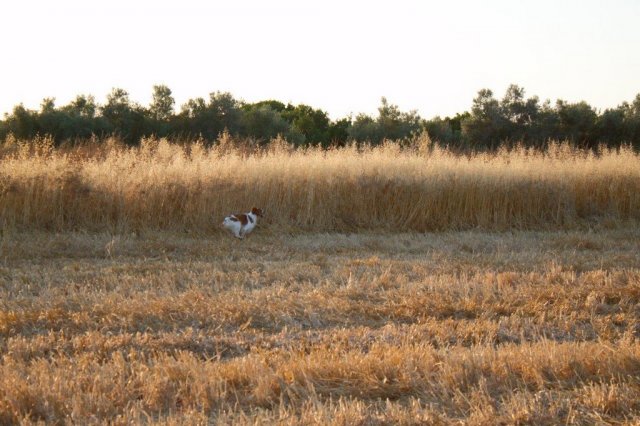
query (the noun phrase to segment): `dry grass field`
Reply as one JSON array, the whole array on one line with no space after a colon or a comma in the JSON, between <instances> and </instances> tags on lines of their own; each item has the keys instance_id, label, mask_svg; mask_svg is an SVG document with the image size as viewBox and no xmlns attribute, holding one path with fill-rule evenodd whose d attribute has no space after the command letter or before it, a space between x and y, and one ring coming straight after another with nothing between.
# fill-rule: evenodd
<instances>
[{"instance_id":1,"label":"dry grass field","mask_svg":"<svg viewBox=\"0 0 640 426\"><path fill-rule=\"evenodd\" d=\"M414 231L434 231L476 229L506 230L510 229L575 228L595 219L601 222L639 221L640 217L640 156L627 147L616 151L603 149L599 155L576 150L562 144L554 144L544 153L523 149L462 157L421 140L401 150L394 142L375 148L354 146L326 151L314 148L294 151L278 139L262 150L240 145L227 136L213 148L205 148L201 144L173 145L164 140L143 140L140 148L125 148L111 140L101 146L56 151L44 140L34 143L15 143L0 156L0 226L6 229L31 230L82 230L120 233L147 230L169 230L202 234L216 233L219 219L238 209L250 209L253 204L262 207L269 213L269 224L291 232Z\"/></svg>"},{"instance_id":2,"label":"dry grass field","mask_svg":"<svg viewBox=\"0 0 640 426\"><path fill-rule=\"evenodd\" d=\"M555 144L546 154L522 150L464 157L422 143L402 150L395 147L294 151L278 142L259 152L247 152L228 141L211 150L198 145L178 147L162 141L146 141L139 150L112 145L57 151L44 144L4 147L0 168L0 423L93 424L209 424L639 424L640 412L640 161L630 149L589 154ZM216 226L226 213L253 204L265 207L269 216L245 241L237 241Z\"/></svg>"},{"instance_id":3,"label":"dry grass field","mask_svg":"<svg viewBox=\"0 0 640 426\"><path fill-rule=\"evenodd\" d=\"M230 238L198 238L162 233L128 236L76 233L34 233L5 238L0 249L0 423L35 421L85 424L102 422L223 423L451 424L586 424L640 422L640 231L634 228L585 234L578 232L527 232L505 233L461 232L422 234L309 234L283 236L258 230L242 243Z\"/></svg>"}]
</instances>

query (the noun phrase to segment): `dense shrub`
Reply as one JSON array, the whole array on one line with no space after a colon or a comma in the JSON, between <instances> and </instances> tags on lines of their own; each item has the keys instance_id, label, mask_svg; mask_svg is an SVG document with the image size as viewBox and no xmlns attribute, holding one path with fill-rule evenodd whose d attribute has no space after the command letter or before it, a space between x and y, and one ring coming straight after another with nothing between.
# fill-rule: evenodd
<instances>
[{"instance_id":1,"label":"dense shrub","mask_svg":"<svg viewBox=\"0 0 640 426\"><path fill-rule=\"evenodd\" d=\"M497 99L490 89L481 89L473 100L470 112L457 113L454 117L424 119L415 111L404 112L383 98L377 116L359 114L332 121L325 112L307 105L293 105L274 100L246 103L225 92L212 92L208 99L198 98L188 100L177 114L174 110L175 103L170 88L157 84L153 89L152 103L146 107L131 101L126 90L113 88L104 105L98 105L92 96L81 95L67 105L57 107L53 98L44 98L40 110L30 110L19 104L0 123L0 141L10 134L19 140L27 140L39 136L50 136L56 144L96 136L101 137L116 135L130 145L138 144L142 138L153 136L192 140L197 138L213 144L225 130L231 135L265 142L279 135L296 145L344 146L348 141L366 142L376 146L385 140L408 140L426 131L434 141L453 150L472 151L494 150L504 146L545 147L549 140L563 140L579 147L594 149L603 144L613 148L628 144L640 149L640 93L631 104L626 102L615 108L598 111L585 102L572 103L562 100L541 102L536 96L526 98L524 89L515 85L510 86L502 99Z\"/></svg>"}]
</instances>

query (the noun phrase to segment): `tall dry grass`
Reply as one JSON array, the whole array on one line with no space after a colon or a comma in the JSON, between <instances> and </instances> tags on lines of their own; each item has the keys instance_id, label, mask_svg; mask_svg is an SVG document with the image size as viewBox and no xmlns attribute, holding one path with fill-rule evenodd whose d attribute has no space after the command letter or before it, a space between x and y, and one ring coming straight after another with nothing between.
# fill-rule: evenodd
<instances>
[{"instance_id":1,"label":"tall dry grass","mask_svg":"<svg viewBox=\"0 0 640 426\"><path fill-rule=\"evenodd\" d=\"M225 135L219 144L209 149L199 143L175 145L163 140L144 140L139 148L126 148L112 141L97 147L55 150L45 141L17 144L0 160L0 223L7 229L97 230L115 232L151 229L182 230L207 233L215 232L222 216L261 205L268 213L267 224L290 230L321 231L340 231L364 229L431 231L449 229L570 228L595 219L611 223L640 219L640 157L630 149L602 150L599 155L574 149L562 144L553 144L545 153L526 149L462 156L422 141L403 148L392 142L375 148L354 146L326 151L314 148L294 150L281 140L273 141L267 148L250 150L239 147Z\"/></svg>"}]
</instances>

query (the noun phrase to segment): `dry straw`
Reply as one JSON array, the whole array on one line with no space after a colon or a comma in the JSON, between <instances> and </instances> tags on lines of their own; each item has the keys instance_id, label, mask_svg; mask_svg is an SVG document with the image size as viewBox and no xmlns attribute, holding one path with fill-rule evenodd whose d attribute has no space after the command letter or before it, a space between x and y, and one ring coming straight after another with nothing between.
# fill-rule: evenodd
<instances>
[{"instance_id":1,"label":"dry straw","mask_svg":"<svg viewBox=\"0 0 640 426\"><path fill-rule=\"evenodd\" d=\"M556 142L543 152L519 148L513 150L462 156L419 139L407 147L389 141L378 147L355 146L326 150L316 148L294 149L279 138L261 149L223 135L219 144L209 148L198 142L184 145L173 144L164 139L145 139L137 148L126 148L114 140L72 149L54 149L46 139L14 143L6 149L0 162L0 223L7 229L82 230L124 232L159 229L203 233L219 232L219 222L227 214L260 206L268 212L265 228L315 232L369 230L425 231L476 228L489 229L572 228L595 220L612 224L640 220L640 163L638 154L626 147L616 150L603 149L597 154L575 149Z\"/></svg>"}]
</instances>

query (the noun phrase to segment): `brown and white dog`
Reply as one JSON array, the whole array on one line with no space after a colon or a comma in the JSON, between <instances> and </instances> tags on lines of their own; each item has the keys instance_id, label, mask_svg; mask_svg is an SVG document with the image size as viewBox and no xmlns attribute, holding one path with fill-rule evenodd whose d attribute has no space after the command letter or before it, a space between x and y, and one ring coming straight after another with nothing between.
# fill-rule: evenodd
<instances>
[{"instance_id":1,"label":"brown and white dog","mask_svg":"<svg viewBox=\"0 0 640 426\"><path fill-rule=\"evenodd\" d=\"M232 232L236 238L242 238L253 230L257 224L257 217L263 217L264 211L261 209L253 207L249 213L237 214L232 214L224 218L222 226L226 228Z\"/></svg>"}]
</instances>

